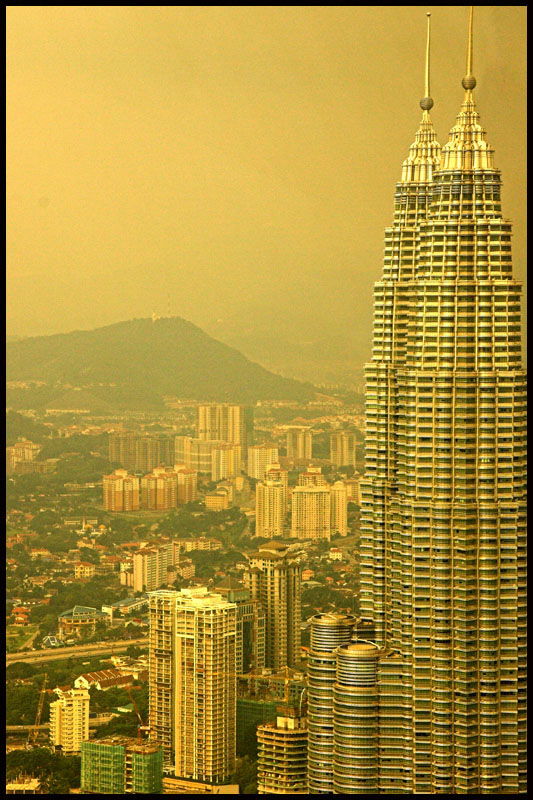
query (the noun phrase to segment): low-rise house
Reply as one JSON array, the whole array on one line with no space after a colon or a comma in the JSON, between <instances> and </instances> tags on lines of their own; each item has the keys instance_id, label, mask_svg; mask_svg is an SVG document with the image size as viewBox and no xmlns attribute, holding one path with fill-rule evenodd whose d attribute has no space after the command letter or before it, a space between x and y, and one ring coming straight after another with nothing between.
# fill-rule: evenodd
<instances>
[{"instance_id":1,"label":"low-rise house","mask_svg":"<svg viewBox=\"0 0 533 800\"><path fill-rule=\"evenodd\" d=\"M79 638L86 632L90 635L94 634L97 622L102 621L107 622L109 619L108 615L94 608L77 605L59 615L58 619L59 637L63 640L74 635Z\"/></svg>"}]
</instances>

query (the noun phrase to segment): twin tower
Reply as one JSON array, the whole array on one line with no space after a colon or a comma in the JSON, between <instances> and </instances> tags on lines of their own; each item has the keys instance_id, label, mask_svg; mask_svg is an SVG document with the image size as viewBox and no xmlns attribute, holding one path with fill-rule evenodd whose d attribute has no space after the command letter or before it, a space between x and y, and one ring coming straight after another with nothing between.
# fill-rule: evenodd
<instances>
[{"instance_id":1,"label":"twin tower","mask_svg":"<svg viewBox=\"0 0 533 800\"><path fill-rule=\"evenodd\" d=\"M393 794L497 794L526 792L526 375L520 360L520 286L511 273L511 225L501 214L500 177L476 109L473 93L471 10L464 100L447 144L440 148L429 115L433 104L429 88L429 20L423 117L396 188L393 226L387 229L383 278L375 284L373 355L366 369L366 466L362 489L360 593L361 614L367 630L364 643L332 621L331 646L324 647L323 688L314 687L310 668L309 714L323 706L320 732L317 711L309 729L309 783L314 793ZM328 766L322 787L313 754L322 740ZM321 652L318 640L312 648L315 672Z\"/></svg>"}]
</instances>

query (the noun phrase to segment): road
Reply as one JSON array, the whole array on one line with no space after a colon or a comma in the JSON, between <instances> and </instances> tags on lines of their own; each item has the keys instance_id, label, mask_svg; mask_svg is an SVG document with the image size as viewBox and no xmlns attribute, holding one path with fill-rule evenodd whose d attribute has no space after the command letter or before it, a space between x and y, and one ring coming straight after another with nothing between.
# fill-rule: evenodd
<instances>
[{"instance_id":1,"label":"road","mask_svg":"<svg viewBox=\"0 0 533 800\"><path fill-rule=\"evenodd\" d=\"M104 655L124 652L131 645L142 647L148 645L149 639L146 637L139 639L121 640L117 641L57 648L51 648L35 651L21 652L6 654L6 667L17 662L35 663L60 660L90 656Z\"/></svg>"}]
</instances>

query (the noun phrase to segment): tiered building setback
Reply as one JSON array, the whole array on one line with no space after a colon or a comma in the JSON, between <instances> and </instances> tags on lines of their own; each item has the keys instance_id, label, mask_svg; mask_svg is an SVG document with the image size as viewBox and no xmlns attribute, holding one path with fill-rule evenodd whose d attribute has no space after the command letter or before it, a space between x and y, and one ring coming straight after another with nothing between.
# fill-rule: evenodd
<instances>
[{"instance_id":1,"label":"tiered building setback","mask_svg":"<svg viewBox=\"0 0 533 800\"><path fill-rule=\"evenodd\" d=\"M471 10L464 100L447 144L440 150L430 118L429 71L428 66L422 121L397 185L393 226L386 231L384 277L375 286L374 354L366 370L366 474L362 486L361 556L361 613L375 628L375 642L387 652L376 660L380 726L367 726L367 735L379 749L373 790L382 793L500 794L526 792L525 694L526 648L526 377L520 355L520 286L511 273L511 223L501 216L501 180L474 101ZM384 705L392 693L402 712L394 724ZM340 761L335 776L341 781Z\"/></svg>"}]
</instances>

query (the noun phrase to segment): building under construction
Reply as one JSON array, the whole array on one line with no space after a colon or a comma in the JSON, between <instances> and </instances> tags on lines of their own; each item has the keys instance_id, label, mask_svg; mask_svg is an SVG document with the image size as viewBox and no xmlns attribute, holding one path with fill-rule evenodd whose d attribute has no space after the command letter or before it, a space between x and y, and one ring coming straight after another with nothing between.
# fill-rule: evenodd
<instances>
[{"instance_id":1,"label":"building under construction","mask_svg":"<svg viewBox=\"0 0 533 800\"><path fill-rule=\"evenodd\" d=\"M163 792L163 758L161 745L154 742L142 742L122 736L117 736L83 743L81 753L81 793L119 794L130 793L156 794Z\"/></svg>"},{"instance_id":2,"label":"building under construction","mask_svg":"<svg viewBox=\"0 0 533 800\"><path fill-rule=\"evenodd\" d=\"M297 710L289 706L279 706L277 720L260 725L257 729L258 751L257 794L307 794L307 720Z\"/></svg>"}]
</instances>

